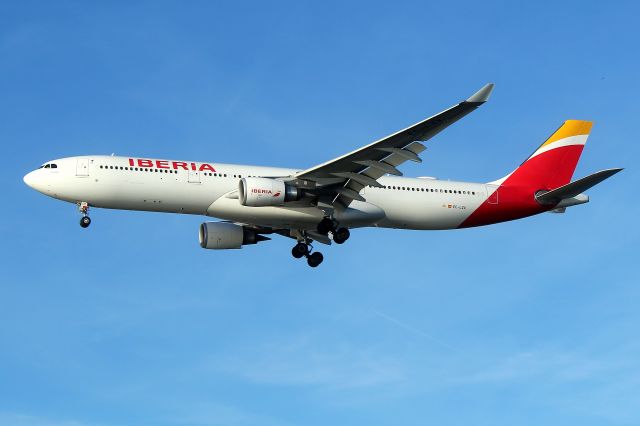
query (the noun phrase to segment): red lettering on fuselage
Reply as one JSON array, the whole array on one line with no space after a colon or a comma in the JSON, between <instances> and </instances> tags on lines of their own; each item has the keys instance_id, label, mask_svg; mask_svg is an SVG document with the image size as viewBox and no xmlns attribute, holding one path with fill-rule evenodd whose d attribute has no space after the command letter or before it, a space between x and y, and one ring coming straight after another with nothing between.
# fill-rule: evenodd
<instances>
[{"instance_id":1,"label":"red lettering on fuselage","mask_svg":"<svg viewBox=\"0 0 640 426\"><path fill-rule=\"evenodd\" d=\"M180 169L184 170L201 171L216 172L215 168L211 164L205 163L200 163L199 167L197 163L192 162L190 163L178 161L161 160L139 159L128 158L129 166L133 167L137 164L138 167L147 168L168 169L172 169L176 170Z\"/></svg>"},{"instance_id":2,"label":"red lettering on fuselage","mask_svg":"<svg viewBox=\"0 0 640 426\"><path fill-rule=\"evenodd\" d=\"M188 170L187 163L185 162L179 162L176 161L172 162L173 169L178 169L179 167L185 170Z\"/></svg>"}]
</instances>

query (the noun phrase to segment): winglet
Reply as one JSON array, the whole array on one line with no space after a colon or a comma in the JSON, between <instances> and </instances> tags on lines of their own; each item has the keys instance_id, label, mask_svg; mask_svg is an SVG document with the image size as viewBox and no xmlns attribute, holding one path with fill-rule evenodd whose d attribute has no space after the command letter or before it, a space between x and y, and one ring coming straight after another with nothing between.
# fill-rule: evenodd
<instances>
[{"instance_id":1,"label":"winglet","mask_svg":"<svg viewBox=\"0 0 640 426\"><path fill-rule=\"evenodd\" d=\"M478 103L482 103L486 102L489 98L492 92L494 87L494 83L488 83L478 91L466 100L466 102Z\"/></svg>"}]
</instances>

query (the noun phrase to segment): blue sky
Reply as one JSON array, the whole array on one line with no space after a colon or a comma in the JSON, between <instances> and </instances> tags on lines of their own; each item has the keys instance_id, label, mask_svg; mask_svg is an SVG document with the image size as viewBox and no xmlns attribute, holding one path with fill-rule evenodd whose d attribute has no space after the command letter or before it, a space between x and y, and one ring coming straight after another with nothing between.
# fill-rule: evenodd
<instances>
[{"instance_id":1,"label":"blue sky","mask_svg":"<svg viewBox=\"0 0 640 426\"><path fill-rule=\"evenodd\" d=\"M0 6L0 136L5 155L0 175L5 185L1 231L0 338L0 424L23 426L144 425L319 425L333 424L474 425L635 425L640 423L640 315L638 163L638 6L631 2L463 2L445 3L240 2L3 2ZM422 164L404 166L404 174L486 182L507 174L566 119L592 119L596 124L575 175L579 177L607 167L626 167L625 171L590 191L591 202L560 215L549 214L490 227L446 232L356 230L347 244L323 249L326 261L316 271L289 256L291 241L280 239L232 252L208 252L197 245L197 227L205 218L94 209L91 229L81 230L75 207L40 195L23 185L22 176L48 159L85 154L115 154L298 167L320 163L411 124L467 97L488 81L497 83L491 102L431 140Z\"/></svg>"}]
</instances>

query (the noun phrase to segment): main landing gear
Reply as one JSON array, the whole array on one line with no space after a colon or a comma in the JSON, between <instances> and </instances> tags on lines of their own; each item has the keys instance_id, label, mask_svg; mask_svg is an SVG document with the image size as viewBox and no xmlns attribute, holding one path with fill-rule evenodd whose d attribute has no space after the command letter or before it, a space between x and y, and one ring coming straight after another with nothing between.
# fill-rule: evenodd
<instances>
[{"instance_id":1,"label":"main landing gear","mask_svg":"<svg viewBox=\"0 0 640 426\"><path fill-rule=\"evenodd\" d=\"M304 242L300 242L293 247L292 252L293 257L298 258L302 258L303 256L307 258L307 262L310 267L316 267L320 265L323 261L323 257L322 253L318 252L311 252L312 246Z\"/></svg>"},{"instance_id":2,"label":"main landing gear","mask_svg":"<svg viewBox=\"0 0 640 426\"><path fill-rule=\"evenodd\" d=\"M317 226L317 231L322 234L326 235L330 232L333 236L333 241L337 244L342 244L347 241L350 236L350 231L345 227L338 227L337 222L327 217L326 217L321 220Z\"/></svg>"},{"instance_id":3,"label":"main landing gear","mask_svg":"<svg viewBox=\"0 0 640 426\"><path fill-rule=\"evenodd\" d=\"M79 211L83 214L83 216L80 220L80 225L82 228L86 228L91 224L91 220L89 216L88 217L89 206L87 202L80 202L79 204L78 202L78 207Z\"/></svg>"},{"instance_id":4,"label":"main landing gear","mask_svg":"<svg viewBox=\"0 0 640 426\"><path fill-rule=\"evenodd\" d=\"M292 249L292 256L298 259L303 257L307 257L307 262L310 267L317 267L323 262L323 255L319 252L312 252L311 239L307 237L303 230L301 233L298 237L298 242ZM317 226L317 232L324 235L332 234L333 241L338 244L342 244L351 236L348 228L338 226L337 222L328 217L326 217L321 220Z\"/></svg>"}]
</instances>

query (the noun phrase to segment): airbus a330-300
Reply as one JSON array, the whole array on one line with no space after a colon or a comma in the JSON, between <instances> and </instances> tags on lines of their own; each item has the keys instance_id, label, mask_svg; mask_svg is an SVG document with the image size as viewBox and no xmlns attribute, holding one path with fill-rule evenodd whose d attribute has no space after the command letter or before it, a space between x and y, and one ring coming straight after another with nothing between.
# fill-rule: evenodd
<instances>
[{"instance_id":1,"label":"airbus a330-300","mask_svg":"<svg viewBox=\"0 0 640 426\"><path fill-rule=\"evenodd\" d=\"M296 240L291 254L296 258L305 258L312 268L323 262L323 255L313 249L312 242L343 244L350 238L350 229L370 227L423 230L455 229L487 225L526 217L545 212L565 213L566 208L588 202L589 198L583 192L623 169L607 169L570 182L592 126L590 121L566 120L529 158L505 177L488 183L459 182L432 178L404 178L398 167L407 161L421 162L420 155L426 148L424 143L487 101L494 85L489 83L472 96L456 105L405 129L335 159L304 170L296 169L131 157L90 155L57 159L46 163L23 178L27 185L48 196L76 204L82 215L80 225L85 228L90 225L89 208L102 208L202 215L221 219L200 224L199 239L201 247L207 249L236 249L268 240L276 234Z\"/></svg>"}]
</instances>

